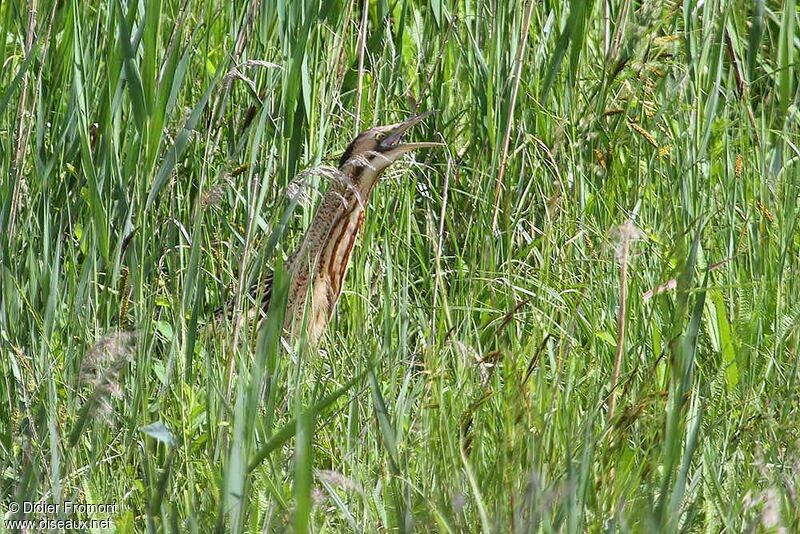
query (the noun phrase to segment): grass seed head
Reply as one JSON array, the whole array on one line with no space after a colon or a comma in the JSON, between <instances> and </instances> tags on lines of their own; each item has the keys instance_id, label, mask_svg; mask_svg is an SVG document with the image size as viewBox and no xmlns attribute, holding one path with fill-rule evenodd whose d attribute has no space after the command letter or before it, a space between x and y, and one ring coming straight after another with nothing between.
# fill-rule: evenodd
<instances>
[{"instance_id":1,"label":"grass seed head","mask_svg":"<svg viewBox=\"0 0 800 534\"><path fill-rule=\"evenodd\" d=\"M331 485L347 491L353 491L363 495L364 493L363 487L359 482L333 470L316 470L316 476L317 478Z\"/></svg>"},{"instance_id":2,"label":"grass seed head","mask_svg":"<svg viewBox=\"0 0 800 534\"><path fill-rule=\"evenodd\" d=\"M657 149L660 147L654 136L637 123L630 120L629 124L630 128L639 134L652 146Z\"/></svg>"},{"instance_id":3,"label":"grass seed head","mask_svg":"<svg viewBox=\"0 0 800 534\"><path fill-rule=\"evenodd\" d=\"M630 244L643 238L644 234L634 225L630 218L625 223L615 228L612 232L612 238L614 245L616 259L620 264L628 262L630 257Z\"/></svg>"},{"instance_id":4,"label":"grass seed head","mask_svg":"<svg viewBox=\"0 0 800 534\"><path fill-rule=\"evenodd\" d=\"M110 398L122 398L122 383L121 376L125 367L132 358L135 349L136 337L135 332L118 332L104 335L92 346L83 360L79 377L80 383L90 387L93 395L97 401L98 411L102 414L109 414L112 410L110 403Z\"/></svg>"},{"instance_id":5,"label":"grass seed head","mask_svg":"<svg viewBox=\"0 0 800 534\"><path fill-rule=\"evenodd\" d=\"M224 195L224 184L220 183L217 183L209 189L203 194L202 203L203 208L214 207L219 206Z\"/></svg>"}]
</instances>

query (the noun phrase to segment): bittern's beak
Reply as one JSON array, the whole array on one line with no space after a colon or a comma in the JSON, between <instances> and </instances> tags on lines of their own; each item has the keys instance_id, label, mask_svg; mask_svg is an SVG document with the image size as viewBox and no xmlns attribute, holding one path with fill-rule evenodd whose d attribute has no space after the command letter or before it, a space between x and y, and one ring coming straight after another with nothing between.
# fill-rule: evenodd
<instances>
[{"instance_id":1,"label":"bittern's beak","mask_svg":"<svg viewBox=\"0 0 800 534\"><path fill-rule=\"evenodd\" d=\"M414 116L403 122L397 124L391 129L386 137L381 141L380 146L383 151L391 151L398 155L421 148L425 148L443 146L443 143L428 142L403 143L402 140L407 131L430 115L433 112L427 112Z\"/></svg>"}]
</instances>

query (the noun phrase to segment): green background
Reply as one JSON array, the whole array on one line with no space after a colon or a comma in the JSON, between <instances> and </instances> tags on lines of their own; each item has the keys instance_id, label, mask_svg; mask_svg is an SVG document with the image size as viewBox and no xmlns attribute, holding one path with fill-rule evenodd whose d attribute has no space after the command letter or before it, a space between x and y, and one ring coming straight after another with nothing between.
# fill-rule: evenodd
<instances>
[{"instance_id":1,"label":"green background","mask_svg":"<svg viewBox=\"0 0 800 534\"><path fill-rule=\"evenodd\" d=\"M800 252L798 145L798 11L794 1L597 1L365 0L141 1L7 0L0 4L0 509L7 519L9 503L23 501L117 503L113 521L119 531L473 531L798 531ZM231 298L250 308L244 289L297 245L329 180L330 170L357 130L435 109L412 138L446 143L395 163L374 192L334 321L318 349L302 343L287 352L274 319L259 333L252 322L211 334L203 325L216 307Z\"/></svg>"}]
</instances>

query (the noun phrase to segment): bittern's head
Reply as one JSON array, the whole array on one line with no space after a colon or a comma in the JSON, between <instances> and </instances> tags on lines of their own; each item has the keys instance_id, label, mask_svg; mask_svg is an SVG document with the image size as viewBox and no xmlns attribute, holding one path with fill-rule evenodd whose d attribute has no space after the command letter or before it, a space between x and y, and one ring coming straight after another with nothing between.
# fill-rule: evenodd
<instances>
[{"instance_id":1,"label":"bittern's head","mask_svg":"<svg viewBox=\"0 0 800 534\"><path fill-rule=\"evenodd\" d=\"M410 128L422 121L429 113L423 113L400 123L374 127L359 134L350 144L341 157L339 164L339 168L348 174L354 181L356 186L361 190L368 193L383 171L404 154L420 148L441 146L441 143L425 142L406 143L402 142L404 136Z\"/></svg>"}]
</instances>

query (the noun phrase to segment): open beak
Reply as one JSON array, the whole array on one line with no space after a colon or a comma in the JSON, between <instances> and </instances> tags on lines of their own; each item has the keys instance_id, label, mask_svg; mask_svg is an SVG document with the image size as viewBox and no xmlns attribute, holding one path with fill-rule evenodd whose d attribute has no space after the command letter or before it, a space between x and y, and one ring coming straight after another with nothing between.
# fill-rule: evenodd
<instances>
[{"instance_id":1,"label":"open beak","mask_svg":"<svg viewBox=\"0 0 800 534\"><path fill-rule=\"evenodd\" d=\"M386 151L391 150L400 154L412 151L421 148L425 148L443 146L443 143L428 142L403 143L402 140L407 131L430 115L433 112L426 112L410 118L403 122L396 124L393 128L381 143L381 148Z\"/></svg>"}]
</instances>

